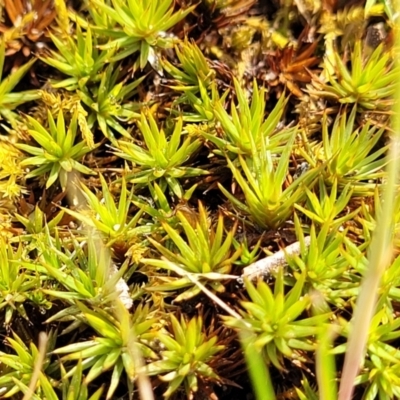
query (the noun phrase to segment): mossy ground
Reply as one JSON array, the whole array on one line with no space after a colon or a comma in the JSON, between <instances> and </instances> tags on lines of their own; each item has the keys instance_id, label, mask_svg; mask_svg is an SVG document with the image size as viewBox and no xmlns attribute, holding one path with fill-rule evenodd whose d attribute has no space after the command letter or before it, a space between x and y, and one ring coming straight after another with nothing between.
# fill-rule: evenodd
<instances>
[{"instance_id":1,"label":"mossy ground","mask_svg":"<svg viewBox=\"0 0 400 400\"><path fill-rule=\"evenodd\" d=\"M142 386L141 373L148 377L154 398L251 399L258 393L250 379L238 332L247 330L268 369L276 399L321 399L317 360L319 347L336 360L336 370L325 368L340 381L347 338L377 218L382 207L381 193L391 135L390 118L399 72L393 50L395 15L390 2L376 2L217 0L186 1L96 0L75 1L1 0L0 95L0 323L0 397L46 399L151 398L138 392ZM399 368L399 231L400 211L397 200L393 217L393 251L383 278L364 363L357 379L355 399L392 399L400 397ZM300 254L266 278L266 285L239 281L247 266L300 240ZM40 331L48 334L45 348L37 350ZM323 349L323 335L332 327L334 333ZM214 302L216 295L231 311ZM310 247L303 245L306 236L311 236ZM331 400L337 396L332 382Z\"/></svg>"}]
</instances>

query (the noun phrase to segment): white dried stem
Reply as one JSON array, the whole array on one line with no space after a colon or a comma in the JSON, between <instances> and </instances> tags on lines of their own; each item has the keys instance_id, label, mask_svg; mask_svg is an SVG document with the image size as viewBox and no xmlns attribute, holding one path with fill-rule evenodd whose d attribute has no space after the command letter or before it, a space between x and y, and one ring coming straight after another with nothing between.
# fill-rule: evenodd
<instances>
[{"instance_id":1,"label":"white dried stem","mask_svg":"<svg viewBox=\"0 0 400 400\"><path fill-rule=\"evenodd\" d=\"M276 271L280 268L287 265L287 257L294 255L299 255L301 251L300 243L298 241L277 252L272 255L257 261L254 263L243 269L243 274L242 272L241 279L246 278L250 280L254 280L260 277L267 276ZM304 238L305 247L310 245L310 235Z\"/></svg>"},{"instance_id":2,"label":"white dried stem","mask_svg":"<svg viewBox=\"0 0 400 400\"><path fill-rule=\"evenodd\" d=\"M115 288L119 298L127 310L131 309L133 305L133 300L130 295L130 292L129 287L126 282L123 278L120 278L116 284ZM112 264L110 269L110 274L111 276L119 271L115 264Z\"/></svg>"}]
</instances>

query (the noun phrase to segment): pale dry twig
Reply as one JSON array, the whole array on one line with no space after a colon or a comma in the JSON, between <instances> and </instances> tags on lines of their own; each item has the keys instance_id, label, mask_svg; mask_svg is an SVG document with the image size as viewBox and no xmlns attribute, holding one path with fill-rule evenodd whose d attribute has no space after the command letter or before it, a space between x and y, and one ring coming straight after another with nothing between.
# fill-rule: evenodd
<instances>
[{"instance_id":1,"label":"pale dry twig","mask_svg":"<svg viewBox=\"0 0 400 400\"><path fill-rule=\"evenodd\" d=\"M240 279L242 280L246 278L250 280L254 280L258 278L270 275L273 272L286 265L287 265L287 256L295 255L299 255L301 251L300 242L298 241L277 252L272 255L257 261L247 267L243 269L243 272ZM304 237L304 243L307 248L310 244L310 236Z\"/></svg>"}]
</instances>

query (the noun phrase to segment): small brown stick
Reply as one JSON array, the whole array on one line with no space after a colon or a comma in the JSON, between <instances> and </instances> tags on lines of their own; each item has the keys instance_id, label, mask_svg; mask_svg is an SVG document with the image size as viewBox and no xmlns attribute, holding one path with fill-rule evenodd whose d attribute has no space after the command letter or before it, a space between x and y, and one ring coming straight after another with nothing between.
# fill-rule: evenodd
<instances>
[{"instance_id":1,"label":"small brown stick","mask_svg":"<svg viewBox=\"0 0 400 400\"><path fill-rule=\"evenodd\" d=\"M33 396L36 389L37 382L40 378L40 375L42 371L43 365L46 355L46 350L48 341L48 337L45 332L39 332L39 339L38 354L35 360L33 372L31 375L31 379L29 385L25 394L22 400L30 400Z\"/></svg>"},{"instance_id":2,"label":"small brown stick","mask_svg":"<svg viewBox=\"0 0 400 400\"><path fill-rule=\"evenodd\" d=\"M267 276L273 272L286 265L287 265L286 257L293 255L299 255L301 251L300 244L301 243L298 241L294 243L268 257L259 260L243 269L243 274L242 272L241 279L246 278L250 280L254 280L260 277ZM310 245L310 235L304 238L305 247Z\"/></svg>"}]
</instances>

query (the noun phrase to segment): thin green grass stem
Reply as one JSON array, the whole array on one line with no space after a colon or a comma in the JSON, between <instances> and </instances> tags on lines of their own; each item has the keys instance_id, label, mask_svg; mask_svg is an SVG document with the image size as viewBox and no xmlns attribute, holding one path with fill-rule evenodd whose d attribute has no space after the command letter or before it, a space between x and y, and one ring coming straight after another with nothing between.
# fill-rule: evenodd
<instances>
[{"instance_id":1,"label":"thin green grass stem","mask_svg":"<svg viewBox=\"0 0 400 400\"><path fill-rule=\"evenodd\" d=\"M369 265L362 282L359 295L357 299L355 310L350 332L339 391L339 400L350 400L354 389L354 382L363 363L369 332L369 327L375 311L380 282L383 274L392 259L393 221L394 207L400 167L400 81L398 81L395 96L392 121L392 137L389 149L386 181L383 187L382 200L383 205L382 210L377 217L377 223L373 235L368 257ZM396 63L399 63L399 53L400 43L399 22L395 20L394 32L396 41L394 50ZM400 9L398 0L394 4L397 14Z\"/></svg>"}]
</instances>

